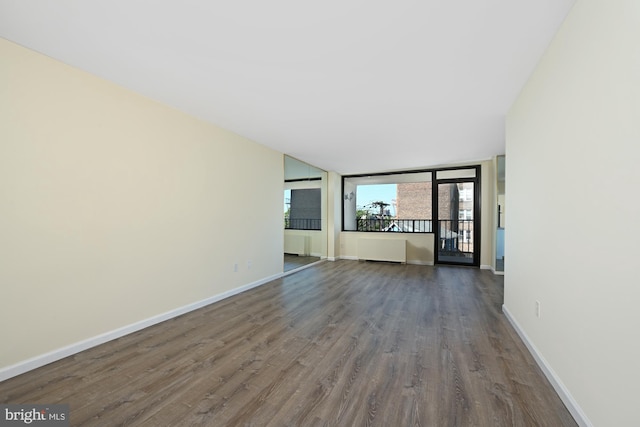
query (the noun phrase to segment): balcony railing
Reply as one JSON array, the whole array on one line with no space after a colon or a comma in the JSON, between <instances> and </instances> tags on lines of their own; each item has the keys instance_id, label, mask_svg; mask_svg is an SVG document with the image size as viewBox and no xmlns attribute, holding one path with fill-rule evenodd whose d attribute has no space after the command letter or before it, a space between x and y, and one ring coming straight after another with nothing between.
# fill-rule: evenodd
<instances>
[{"instance_id":1,"label":"balcony railing","mask_svg":"<svg viewBox=\"0 0 640 427\"><path fill-rule=\"evenodd\" d=\"M321 219L315 219L297 218L293 219L289 218L284 218L284 229L305 230L321 230Z\"/></svg>"},{"instance_id":2,"label":"balcony railing","mask_svg":"<svg viewBox=\"0 0 640 427\"><path fill-rule=\"evenodd\" d=\"M357 219L357 231L370 232L390 232L413 233L432 233L432 221L425 219L417 219L371 218L365 219Z\"/></svg>"},{"instance_id":3,"label":"balcony railing","mask_svg":"<svg viewBox=\"0 0 640 427\"><path fill-rule=\"evenodd\" d=\"M474 251L473 240L474 235L473 220L438 220L440 245L439 250L440 254L452 255L473 254Z\"/></svg>"}]
</instances>

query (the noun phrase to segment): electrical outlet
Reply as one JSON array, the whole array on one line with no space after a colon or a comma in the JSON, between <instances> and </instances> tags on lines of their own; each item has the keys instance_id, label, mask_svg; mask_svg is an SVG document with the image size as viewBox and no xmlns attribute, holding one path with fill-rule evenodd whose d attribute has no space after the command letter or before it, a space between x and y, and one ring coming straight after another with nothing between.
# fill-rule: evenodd
<instances>
[{"instance_id":1,"label":"electrical outlet","mask_svg":"<svg viewBox=\"0 0 640 427\"><path fill-rule=\"evenodd\" d=\"M539 301L535 301L535 313L536 317L540 318L541 316L541 305Z\"/></svg>"},{"instance_id":2,"label":"electrical outlet","mask_svg":"<svg viewBox=\"0 0 640 427\"><path fill-rule=\"evenodd\" d=\"M247 270L251 270L252 265L252 261L250 260L248 260L247 263Z\"/></svg>"},{"instance_id":3,"label":"electrical outlet","mask_svg":"<svg viewBox=\"0 0 640 427\"><path fill-rule=\"evenodd\" d=\"M234 263L233 270L234 272L238 272L238 263Z\"/></svg>"}]
</instances>

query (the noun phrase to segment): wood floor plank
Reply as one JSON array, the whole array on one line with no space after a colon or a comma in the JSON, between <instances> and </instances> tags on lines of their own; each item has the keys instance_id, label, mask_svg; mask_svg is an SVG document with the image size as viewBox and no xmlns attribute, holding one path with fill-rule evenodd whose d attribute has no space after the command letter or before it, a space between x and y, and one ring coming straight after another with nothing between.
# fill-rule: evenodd
<instances>
[{"instance_id":1,"label":"wood floor plank","mask_svg":"<svg viewBox=\"0 0 640 427\"><path fill-rule=\"evenodd\" d=\"M72 425L89 426L139 425L150 426L541 426L576 426L575 422L501 312L503 294L502 277L472 268L341 261L322 263L206 307L137 332L0 383L0 403L69 403Z\"/></svg>"}]
</instances>

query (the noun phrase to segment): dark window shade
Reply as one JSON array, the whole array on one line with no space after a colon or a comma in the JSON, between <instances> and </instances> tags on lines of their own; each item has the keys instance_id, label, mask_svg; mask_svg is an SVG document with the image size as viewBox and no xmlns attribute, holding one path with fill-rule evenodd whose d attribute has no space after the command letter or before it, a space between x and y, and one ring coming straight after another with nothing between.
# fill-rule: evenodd
<instances>
[{"instance_id":1,"label":"dark window shade","mask_svg":"<svg viewBox=\"0 0 640 427\"><path fill-rule=\"evenodd\" d=\"M321 188L315 189L299 189L291 190L290 210L289 219L289 229L296 229L317 230L321 230Z\"/></svg>"}]
</instances>

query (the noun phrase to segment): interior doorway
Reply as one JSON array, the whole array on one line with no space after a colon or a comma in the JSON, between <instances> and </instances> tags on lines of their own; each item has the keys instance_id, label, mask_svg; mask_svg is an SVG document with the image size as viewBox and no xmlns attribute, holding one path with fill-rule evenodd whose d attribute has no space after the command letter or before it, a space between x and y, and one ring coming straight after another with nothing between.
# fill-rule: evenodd
<instances>
[{"instance_id":1,"label":"interior doorway","mask_svg":"<svg viewBox=\"0 0 640 427\"><path fill-rule=\"evenodd\" d=\"M497 217L496 240L495 273L504 273L505 253L505 171L506 167L505 162L505 156L501 155L496 157L496 185L497 207Z\"/></svg>"}]
</instances>

